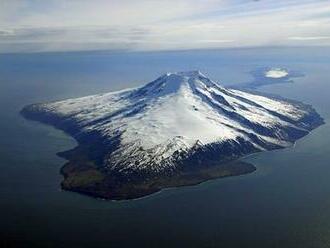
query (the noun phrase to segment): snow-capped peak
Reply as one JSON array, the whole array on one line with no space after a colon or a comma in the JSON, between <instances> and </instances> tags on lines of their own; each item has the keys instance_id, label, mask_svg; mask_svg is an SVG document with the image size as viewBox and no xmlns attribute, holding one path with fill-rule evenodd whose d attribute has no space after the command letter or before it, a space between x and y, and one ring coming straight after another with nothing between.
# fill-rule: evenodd
<instances>
[{"instance_id":1,"label":"snow-capped peak","mask_svg":"<svg viewBox=\"0 0 330 248\"><path fill-rule=\"evenodd\" d=\"M172 73L167 73L167 75L179 75L185 77L189 77L189 78L202 76L205 77L199 70L194 70L190 71L184 71Z\"/></svg>"},{"instance_id":2,"label":"snow-capped peak","mask_svg":"<svg viewBox=\"0 0 330 248\"><path fill-rule=\"evenodd\" d=\"M145 85L135 89L55 102L32 106L37 110L71 122L79 129L79 136L88 133L97 133L110 144L114 143L115 138L120 144L107 158L107 163L111 168L121 170L136 170L150 168L154 171L159 171L178 166L177 162L192 155L195 151L204 147L211 149L219 150L217 154L224 152L223 156L244 154L254 151L288 146L298 138L306 134L312 127L304 121L309 114L305 106L237 90L227 89L214 82L198 71L168 73Z\"/></svg>"},{"instance_id":3,"label":"snow-capped peak","mask_svg":"<svg viewBox=\"0 0 330 248\"><path fill-rule=\"evenodd\" d=\"M198 88L216 87L219 88L221 87L209 79L199 71L186 71L188 72L183 72L167 73L153 81L140 88L135 92L133 92L133 95L139 97L137 96L153 98L163 96L180 93L183 94L187 89L194 90Z\"/></svg>"}]
</instances>

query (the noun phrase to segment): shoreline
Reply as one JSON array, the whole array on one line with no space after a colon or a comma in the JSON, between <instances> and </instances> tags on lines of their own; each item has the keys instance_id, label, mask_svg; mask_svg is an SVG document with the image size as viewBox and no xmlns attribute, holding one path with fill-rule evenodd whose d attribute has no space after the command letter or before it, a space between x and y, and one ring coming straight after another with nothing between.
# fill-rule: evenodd
<instances>
[{"instance_id":1,"label":"shoreline","mask_svg":"<svg viewBox=\"0 0 330 248\"><path fill-rule=\"evenodd\" d=\"M144 181L123 183L109 188L109 182L112 178L106 175L89 184L75 184L77 178L87 176L94 171L93 168L88 168L83 170L79 169L83 166L81 159L79 162L75 162L75 159L71 160L69 159L61 168L60 172L63 177L61 184L61 189L78 193L103 200L111 200L115 201L128 200L136 200L147 197L166 189L183 187L188 186L194 186L208 181L226 177L237 176L252 173L257 169L253 164L237 160L207 167L206 169L194 170L191 172L179 172L170 177L161 177L148 179ZM78 169L77 170L73 169L70 174L64 171L72 166ZM89 164L91 160L86 160L85 163Z\"/></svg>"},{"instance_id":2,"label":"shoreline","mask_svg":"<svg viewBox=\"0 0 330 248\"><path fill-rule=\"evenodd\" d=\"M77 139L70 128L65 128L59 124L60 118L48 118L49 116L39 113L33 113L24 108L20 113L25 119L39 122L53 127L64 132L75 140L78 145L73 148L66 151L58 152L56 155L68 161L60 167L60 173L63 177L61 184L61 190L74 192L98 199L118 201L125 200L133 200L140 199L159 192L165 189L197 185L207 181L225 177L236 176L252 173L256 170L256 167L250 163L239 161L241 157L223 163L209 165L201 169L195 169L189 172L185 171L180 171L172 176L167 176L156 178L149 178L142 182L122 183L116 186L110 181L115 179L114 176L108 176L103 172L97 163L88 157L88 152L89 146L84 145L81 140Z\"/></svg>"},{"instance_id":3,"label":"shoreline","mask_svg":"<svg viewBox=\"0 0 330 248\"><path fill-rule=\"evenodd\" d=\"M109 148L104 147L104 140L93 134L87 134L81 135L79 128L75 123L68 122L60 117L46 112L42 112L28 105L19 112L26 119L40 122L51 126L64 132L77 141L78 145L72 149L57 153L57 155L68 161L60 168L60 173L63 177L61 184L61 190L70 191L105 200L128 200L139 199L158 192L164 189L177 187L197 185L207 181L225 177L242 175L251 173L258 169L252 164L240 160L262 151L252 152L240 156L232 157L227 160L219 161L210 161L203 164L203 166L194 166L194 164L189 164L189 169L185 168L176 170L172 173L167 175L146 175L146 177L139 175L132 175L128 176L111 171L102 166L104 154ZM314 117L307 120L311 126L311 130L305 135L307 135L315 128L323 124L324 121L311 106L305 105L310 111L310 117ZM284 149L282 147L276 149Z\"/></svg>"}]
</instances>

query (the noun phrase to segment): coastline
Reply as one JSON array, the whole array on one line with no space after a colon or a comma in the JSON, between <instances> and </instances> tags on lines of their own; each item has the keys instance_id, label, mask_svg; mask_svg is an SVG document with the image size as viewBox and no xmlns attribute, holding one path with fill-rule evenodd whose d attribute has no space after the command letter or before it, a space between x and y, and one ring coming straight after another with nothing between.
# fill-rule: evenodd
<instances>
[{"instance_id":1,"label":"coastline","mask_svg":"<svg viewBox=\"0 0 330 248\"><path fill-rule=\"evenodd\" d=\"M72 149L57 153L58 156L68 160L60 169L60 173L63 177L61 184L61 189L78 193L95 198L110 200L129 200L138 199L159 192L164 189L171 188L196 185L211 180L225 177L242 175L254 172L257 168L250 163L239 161L239 158L217 164L208 165L203 168L194 169L190 171L177 171L174 175L168 176L163 176L147 178L146 180L133 182L125 181L124 182L116 180L116 175L109 175L101 168L99 163L88 156L90 152L91 147L83 144L83 140L77 138L71 127L64 127L60 122L60 118L51 118L43 113L33 112L29 111L27 106L21 110L20 114L25 118L29 120L36 121L49 125L64 132L75 139L78 145Z\"/></svg>"},{"instance_id":2,"label":"coastline","mask_svg":"<svg viewBox=\"0 0 330 248\"><path fill-rule=\"evenodd\" d=\"M117 184L113 183L116 179L110 175L102 174L94 165L93 161L87 159L84 155L84 153L76 153L70 158L63 156L69 161L63 165L60 171L64 178L60 185L62 189L79 193L93 197L109 200L127 200L138 199L158 192L164 189L177 187L198 185L199 184L211 180L225 177L242 175L254 172L257 168L250 163L235 160L217 165L207 166L206 169L194 170L190 172L179 171L172 176L167 176L151 178L141 181L121 182ZM79 150L79 146L75 148ZM60 154L57 154L62 157L64 157Z\"/></svg>"},{"instance_id":3,"label":"coastline","mask_svg":"<svg viewBox=\"0 0 330 248\"><path fill-rule=\"evenodd\" d=\"M162 175L142 177L138 175L127 177L109 170L103 166L103 161L105 152L109 152L109 148L105 148L102 138L93 134L81 133L78 126L76 124L51 113L39 111L34 104L23 108L20 113L24 118L50 125L65 132L76 140L78 144L75 148L67 151L57 153L57 155L67 160L60 170L63 179L61 183L61 189L79 193L93 197L109 200L123 200L136 199L147 196L167 188L196 185L209 180L225 177L242 175L254 172L257 168L250 163L239 161L245 157L257 152L250 152L242 156L233 157L228 160L218 162L214 160L201 166L196 166L190 163L189 169L177 170L173 173L169 175ZM311 129L306 135L312 130L317 127L324 124L324 121L310 105L304 105L309 111L309 115L306 121L311 125Z\"/></svg>"}]
</instances>

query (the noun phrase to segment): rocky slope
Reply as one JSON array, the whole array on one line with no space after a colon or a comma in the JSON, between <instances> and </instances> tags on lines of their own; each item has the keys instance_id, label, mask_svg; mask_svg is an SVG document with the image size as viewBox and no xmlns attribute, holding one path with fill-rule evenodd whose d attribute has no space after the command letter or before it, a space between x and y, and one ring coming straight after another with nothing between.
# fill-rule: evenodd
<instances>
[{"instance_id":1,"label":"rocky slope","mask_svg":"<svg viewBox=\"0 0 330 248\"><path fill-rule=\"evenodd\" d=\"M61 170L66 178L62 184L64 188L111 199L119 199L132 198L154 192L163 187L192 183L174 183L172 179L184 174L194 175L194 182L200 182L212 177L196 180L203 171L218 168L216 173L208 173L217 177L244 173L255 169L248 165L239 164L233 165L231 161L250 153L287 147L324 122L312 107L300 103L272 98L249 92L225 88L197 71L190 72L168 73L145 85L138 88L49 103L29 105L21 111L25 117L54 125L72 135L79 143L79 147L70 152L61 154L71 161ZM238 172L235 168L236 165L241 168ZM222 175L219 171L228 172Z\"/></svg>"}]
</instances>

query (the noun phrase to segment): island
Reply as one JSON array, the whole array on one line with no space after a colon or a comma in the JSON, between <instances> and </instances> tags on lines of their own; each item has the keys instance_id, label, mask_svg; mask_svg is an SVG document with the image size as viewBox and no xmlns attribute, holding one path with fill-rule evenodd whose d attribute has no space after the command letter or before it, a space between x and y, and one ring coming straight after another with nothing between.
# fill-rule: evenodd
<instances>
[{"instance_id":1,"label":"island","mask_svg":"<svg viewBox=\"0 0 330 248\"><path fill-rule=\"evenodd\" d=\"M303 77L305 75L304 74L298 71L292 70L290 70L284 67L262 67L254 70L250 72L250 73L254 80L231 86L238 89L250 89L254 90L260 87L270 85L276 84L280 84L293 83L295 78Z\"/></svg>"},{"instance_id":2,"label":"island","mask_svg":"<svg viewBox=\"0 0 330 248\"><path fill-rule=\"evenodd\" d=\"M236 89L226 88L213 81L198 71L166 73L155 80L137 88L53 102L32 104L23 108L21 114L26 118L51 125L67 133L77 140L78 146L71 150L57 154L69 161L60 169L64 179L61 184L61 188L95 197L112 200L134 199L151 194L166 188L197 184L211 179L246 174L256 170L254 166L239 159L252 153L289 147L297 140L307 135L310 131L323 124L323 119L311 106L299 102Z\"/></svg>"}]
</instances>

